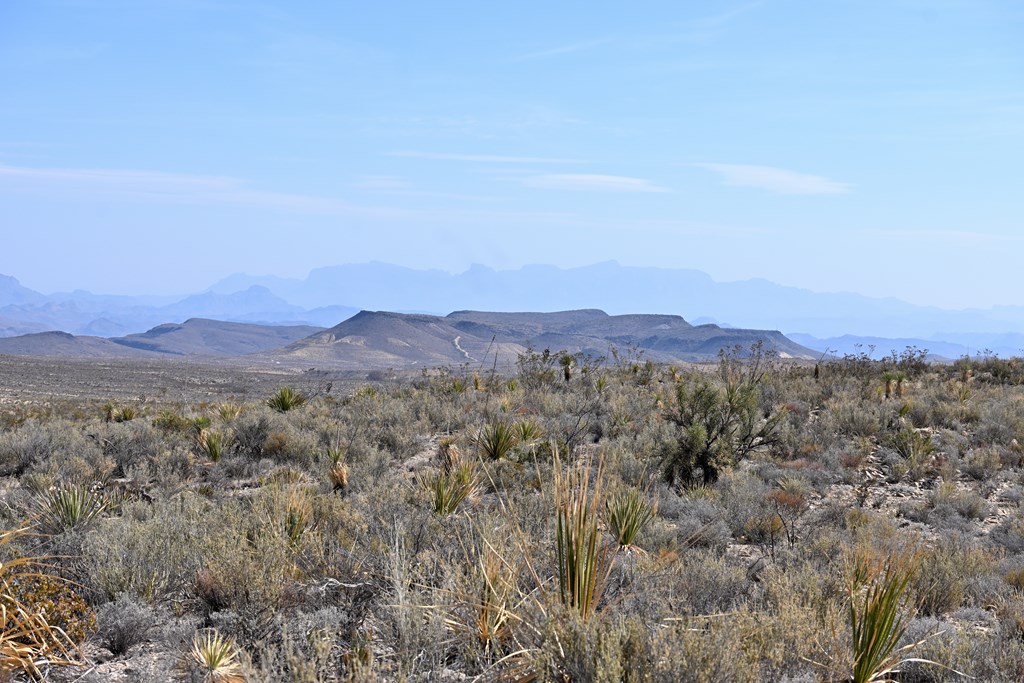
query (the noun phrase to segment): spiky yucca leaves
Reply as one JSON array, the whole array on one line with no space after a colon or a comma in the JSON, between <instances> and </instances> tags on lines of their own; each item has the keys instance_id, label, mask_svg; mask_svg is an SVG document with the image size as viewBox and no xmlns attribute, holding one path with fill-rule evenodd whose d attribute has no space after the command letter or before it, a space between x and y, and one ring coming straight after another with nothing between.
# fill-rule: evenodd
<instances>
[{"instance_id":1,"label":"spiky yucca leaves","mask_svg":"<svg viewBox=\"0 0 1024 683\"><path fill-rule=\"evenodd\" d=\"M106 422L126 422L136 418L139 414L138 410L130 406L120 406L113 402L107 402L102 407L104 418Z\"/></svg>"},{"instance_id":2,"label":"spiky yucca leaves","mask_svg":"<svg viewBox=\"0 0 1024 683\"><path fill-rule=\"evenodd\" d=\"M193 637L189 657L192 666L197 667L204 683L243 683L245 679L242 672L238 648L233 638L225 637L213 628Z\"/></svg>"},{"instance_id":3,"label":"spiky yucca leaves","mask_svg":"<svg viewBox=\"0 0 1024 683\"><path fill-rule=\"evenodd\" d=\"M556 451L554 461L553 493L556 511L556 540L560 595L563 604L578 611L584 621L594 614L609 577L614 557L613 546L604 542L599 523L599 513L605 502L603 489L604 469L603 459L599 461L592 485L590 464L584 467L571 467L564 473Z\"/></svg>"},{"instance_id":4,"label":"spiky yucca leaves","mask_svg":"<svg viewBox=\"0 0 1024 683\"><path fill-rule=\"evenodd\" d=\"M635 487L631 487L614 495L606 502L606 518L608 526L620 549L631 550L636 549L635 542L636 538L649 521L653 518L656 512L655 507L643 493Z\"/></svg>"},{"instance_id":5,"label":"spiky yucca leaves","mask_svg":"<svg viewBox=\"0 0 1024 683\"><path fill-rule=\"evenodd\" d=\"M279 412L286 412L302 405L307 401L307 396L301 392L297 392L286 386L278 389L266 402L269 407Z\"/></svg>"},{"instance_id":6,"label":"spiky yucca leaves","mask_svg":"<svg viewBox=\"0 0 1024 683\"><path fill-rule=\"evenodd\" d=\"M451 466L447 471L443 468L439 470L432 476L421 479L421 485L428 495L431 508L435 513L441 516L446 516L454 512L463 501L476 496L480 488L480 476L475 462L465 461Z\"/></svg>"},{"instance_id":7,"label":"spiky yucca leaves","mask_svg":"<svg viewBox=\"0 0 1024 683\"><path fill-rule=\"evenodd\" d=\"M895 681L892 676L901 664L913 662L934 663L928 660L904 656L920 643L912 643L897 649L898 644L906 632L908 620L904 612L907 606L905 596L909 583L917 572L921 556L917 550L906 550L896 555L880 558L862 551L855 556L851 574L849 617L852 635L853 662L852 683L879 683Z\"/></svg>"},{"instance_id":8,"label":"spiky yucca leaves","mask_svg":"<svg viewBox=\"0 0 1024 683\"><path fill-rule=\"evenodd\" d=\"M511 425L499 421L487 425L482 428L476 439L476 443L482 455L490 460L499 460L508 456L518 443L516 431Z\"/></svg>"},{"instance_id":9,"label":"spiky yucca leaves","mask_svg":"<svg viewBox=\"0 0 1024 683\"><path fill-rule=\"evenodd\" d=\"M39 666L44 663L52 666L74 664L68 657L75 645L62 629L50 624L43 610L37 605L25 604L21 599L17 584L38 579L61 581L47 573L43 558L18 556L0 564L0 671L21 671L35 679L43 679ZM7 548L12 542L28 533L25 528L9 530L0 530L0 553L8 556Z\"/></svg>"},{"instance_id":10,"label":"spiky yucca leaves","mask_svg":"<svg viewBox=\"0 0 1024 683\"><path fill-rule=\"evenodd\" d=\"M81 485L65 485L53 490L43 492L36 497L33 505L36 516L36 528L42 533L48 535L58 534L88 524L97 518L106 508L106 503L100 495Z\"/></svg>"},{"instance_id":11,"label":"spiky yucca leaves","mask_svg":"<svg viewBox=\"0 0 1024 683\"><path fill-rule=\"evenodd\" d=\"M239 417L245 409L242 405L233 403L224 403L217 408L218 415L223 422L230 422Z\"/></svg>"},{"instance_id":12,"label":"spiky yucca leaves","mask_svg":"<svg viewBox=\"0 0 1024 683\"><path fill-rule=\"evenodd\" d=\"M526 452L535 452L539 443L543 438L543 431L533 420L522 420L514 424L515 438L520 449Z\"/></svg>"},{"instance_id":13,"label":"spiky yucca leaves","mask_svg":"<svg viewBox=\"0 0 1024 683\"><path fill-rule=\"evenodd\" d=\"M217 462L221 459L229 441L221 432L207 429L202 429L197 436L197 444L201 452L212 462Z\"/></svg>"}]
</instances>

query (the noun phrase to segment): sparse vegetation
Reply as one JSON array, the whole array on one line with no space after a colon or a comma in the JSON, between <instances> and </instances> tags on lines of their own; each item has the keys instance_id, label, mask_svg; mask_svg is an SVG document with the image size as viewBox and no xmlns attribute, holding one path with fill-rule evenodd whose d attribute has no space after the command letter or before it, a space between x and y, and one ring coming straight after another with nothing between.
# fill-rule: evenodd
<instances>
[{"instance_id":1,"label":"sparse vegetation","mask_svg":"<svg viewBox=\"0 0 1024 683\"><path fill-rule=\"evenodd\" d=\"M8 482L5 518L11 528L33 523L39 535L9 532L0 542L8 619L7 666L36 676L71 656L80 640L104 647L120 659L95 664L99 678L118 661L151 658L190 680L306 681L413 680L423 672L437 678L495 680L759 681L768 680L955 680L1016 681L1024 667L1024 401L1012 374L1019 364L919 365L915 357L822 361L818 367L779 364L757 351L725 354L716 365L667 368L624 353L607 367L577 354L566 382L561 352L527 354L513 375L467 369L428 372L309 395L301 410L281 410L263 400L277 383L209 402L137 401L135 418L118 423L96 399L6 421L0 429L0 461ZM883 400L885 372L906 373L903 398L894 374L890 401Z\"/></svg>"}]
</instances>

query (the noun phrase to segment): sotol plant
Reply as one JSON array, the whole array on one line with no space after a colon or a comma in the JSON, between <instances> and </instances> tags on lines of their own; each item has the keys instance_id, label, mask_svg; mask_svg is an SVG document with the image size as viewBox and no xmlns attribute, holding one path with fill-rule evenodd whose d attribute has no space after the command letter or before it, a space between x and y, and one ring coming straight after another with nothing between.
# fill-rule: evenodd
<instances>
[{"instance_id":1,"label":"sotol plant","mask_svg":"<svg viewBox=\"0 0 1024 683\"><path fill-rule=\"evenodd\" d=\"M912 549L893 556L878 558L863 552L857 554L854 561L850 586L849 620L852 634L853 666L852 683L878 683L896 681L892 677L901 665L914 662L936 664L932 661L908 656L922 641L897 647L907 629L906 602L905 595L909 584L916 573L920 562L920 554Z\"/></svg>"},{"instance_id":2,"label":"sotol plant","mask_svg":"<svg viewBox=\"0 0 1024 683\"><path fill-rule=\"evenodd\" d=\"M556 547L561 603L578 611L585 621L594 614L610 575L614 556L612 544L605 543L599 522L599 512L604 504L602 485L604 474L603 460L598 463L592 485L591 480L591 466L569 468L565 473L556 453L554 464L554 479L553 483L556 520Z\"/></svg>"}]
</instances>

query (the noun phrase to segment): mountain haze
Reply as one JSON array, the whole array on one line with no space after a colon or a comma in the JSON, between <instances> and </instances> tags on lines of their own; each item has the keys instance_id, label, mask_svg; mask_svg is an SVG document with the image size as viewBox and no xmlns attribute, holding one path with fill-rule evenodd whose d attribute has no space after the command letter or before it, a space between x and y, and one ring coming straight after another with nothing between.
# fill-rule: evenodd
<instances>
[{"instance_id":1,"label":"mountain haze","mask_svg":"<svg viewBox=\"0 0 1024 683\"><path fill-rule=\"evenodd\" d=\"M13 278L0 275L0 337L54 330L96 337L126 337L163 325L199 318L258 324L332 327L363 309L439 315L451 310L540 311L601 309L617 315L640 313L670 315L718 324L721 328L776 329L801 337L811 348L843 350L857 345L875 344L879 355L911 345L929 349L944 357L989 349L1001 355L1021 354L1024 349L1024 306L1002 306L985 309L948 310L918 306L893 298L877 299L849 293L820 293L759 280L720 282L697 270L631 267L611 261L568 270L539 264L506 271L476 265L457 275L438 270L418 270L376 262L317 268L303 279L233 274L198 294L181 297L106 295L80 291L45 295L22 286Z\"/></svg>"},{"instance_id":2,"label":"mountain haze","mask_svg":"<svg viewBox=\"0 0 1024 683\"><path fill-rule=\"evenodd\" d=\"M237 274L213 285L209 291L225 292L252 285L265 286L289 301L305 307L323 306L340 299L365 309L429 312L463 309L508 311L521 310L547 311L598 308L617 315L636 312L680 315L687 319L705 318L733 326L760 329L777 329L825 338L844 335L928 339L937 334L981 333L986 334L1024 333L1024 306L1004 306L987 309L948 310L911 304L895 298L873 298L851 293L823 293L780 285L761 279L732 282L716 282L703 271L623 266L611 261L578 268L561 269L553 266L531 265L515 270L496 270L477 265L457 275L438 270L417 270L378 262L318 268L303 279L246 276Z\"/></svg>"}]
</instances>

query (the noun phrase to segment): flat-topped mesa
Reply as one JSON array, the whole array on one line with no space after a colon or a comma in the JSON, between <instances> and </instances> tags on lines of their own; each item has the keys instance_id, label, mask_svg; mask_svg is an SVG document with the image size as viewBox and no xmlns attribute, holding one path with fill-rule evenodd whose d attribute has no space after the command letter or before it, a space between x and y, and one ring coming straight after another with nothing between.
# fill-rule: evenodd
<instances>
[{"instance_id":1,"label":"flat-topped mesa","mask_svg":"<svg viewBox=\"0 0 1024 683\"><path fill-rule=\"evenodd\" d=\"M365 310L327 330L289 345L278 356L350 367L403 367L470 363L512 365L521 353L530 348L608 356L614 348L634 347L644 352L645 357L657 362L706 361L716 359L720 350L762 342L766 351L784 357L813 358L815 354L773 331L726 329L713 325L695 327L678 315L646 314L609 315L598 308L555 312L499 312L462 310L443 316Z\"/></svg>"}]
</instances>

